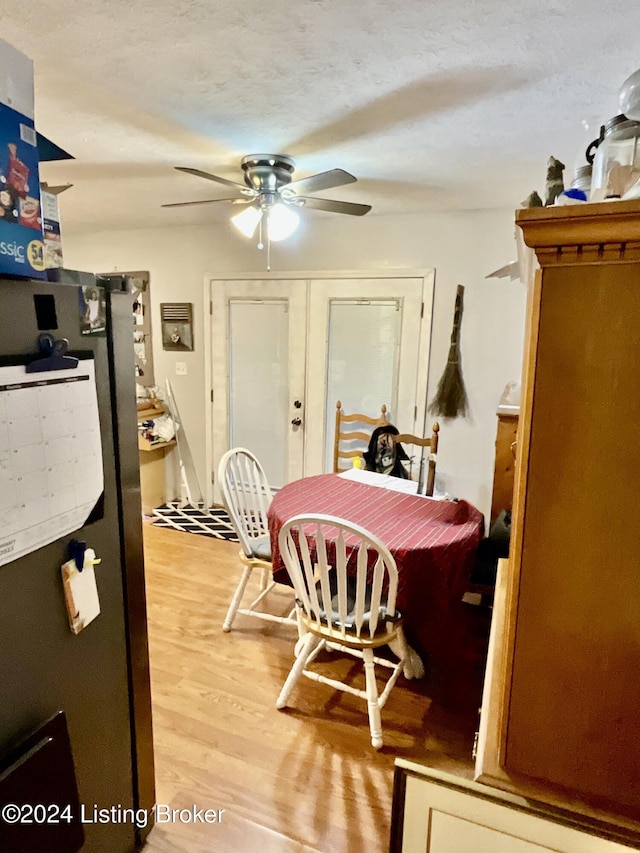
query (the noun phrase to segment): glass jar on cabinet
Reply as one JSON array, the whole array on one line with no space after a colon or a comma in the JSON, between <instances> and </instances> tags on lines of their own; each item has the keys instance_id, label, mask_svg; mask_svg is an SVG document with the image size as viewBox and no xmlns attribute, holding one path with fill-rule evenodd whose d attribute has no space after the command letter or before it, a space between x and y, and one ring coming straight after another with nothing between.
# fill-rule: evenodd
<instances>
[{"instance_id":1,"label":"glass jar on cabinet","mask_svg":"<svg viewBox=\"0 0 640 853\"><path fill-rule=\"evenodd\" d=\"M593 164L590 201L603 201L609 199L640 197L640 122L631 120L621 113L609 120L604 127L604 133L595 153Z\"/></svg>"}]
</instances>

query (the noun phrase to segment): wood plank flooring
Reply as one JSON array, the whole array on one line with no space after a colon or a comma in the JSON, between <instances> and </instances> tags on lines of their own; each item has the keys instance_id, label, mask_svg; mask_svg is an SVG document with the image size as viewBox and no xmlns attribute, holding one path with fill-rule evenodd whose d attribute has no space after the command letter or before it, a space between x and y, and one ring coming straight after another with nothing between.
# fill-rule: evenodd
<instances>
[{"instance_id":1,"label":"wood plank flooring","mask_svg":"<svg viewBox=\"0 0 640 853\"><path fill-rule=\"evenodd\" d=\"M488 628L488 612L465 606L465 642L438 675L431 670L423 681L398 681L382 714L385 747L378 753L370 745L366 705L359 699L305 679L293 692L290 709L277 711L274 703L292 663L296 629L238 615L232 632L223 634L221 625L240 573L239 545L144 524L157 793L157 801L174 809L225 809L218 824L168 822L156 824L145 847L146 853L226 853L230 851L270 853L383 853L388 850L394 758L401 756L471 778L471 751L477 720ZM360 680L360 663L329 654L319 665ZM288 588L271 598L270 608L285 615L292 603Z\"/></svg>"}]
</instances>

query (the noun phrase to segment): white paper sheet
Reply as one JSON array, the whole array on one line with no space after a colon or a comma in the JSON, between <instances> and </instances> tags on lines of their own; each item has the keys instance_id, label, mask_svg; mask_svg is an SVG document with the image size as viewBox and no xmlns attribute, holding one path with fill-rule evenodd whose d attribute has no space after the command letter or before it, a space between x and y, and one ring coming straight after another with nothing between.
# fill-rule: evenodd
<instances>
[{"instance_id":1,"label":"white paper sheet","mask_svg":"<svg viewBox=\"0 0 640 853\"><path fill-rule=\"evenodd\" d=\"M358 468L351 468L337 475L342 478L366 484L404 493L413 494L426 500L445 500L449 499L449 495L435 495L431 497L417 494L418 482L412 480L408 480Z\"/></svg>"},{"instance_id":2,"label":"white paper sheet","mask_svg":"<svg viewBox=\"0 0 640 853\"><path fill-rule=\"evenodd\" d=\"M27 374L24 366L0 367L0 566L10 562L82 527L103 490L103 470L101 440L93 359L79 361L76 369Z\"/></svg>"},{"instance_id":3,"label":"white paper sheet","mask_svg":"<svg viewBox=\"0 0 640 853\"><path fill-rule=\"evenodd\" d=\"M416 481L408 480L362 469L352 468L337 475L342 478L364 483L370 485L381 487L390 490L398 491L413 494L417 493L418 484Z\"/></svg>"}]
</instances>

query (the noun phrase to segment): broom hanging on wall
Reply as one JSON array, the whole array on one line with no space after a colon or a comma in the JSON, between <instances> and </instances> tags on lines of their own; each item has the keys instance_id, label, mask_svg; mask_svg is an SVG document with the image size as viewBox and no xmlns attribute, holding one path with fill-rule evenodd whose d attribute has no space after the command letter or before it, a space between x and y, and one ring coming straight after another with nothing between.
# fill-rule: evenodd
<instances>
[{"instance_id":1,"label":"broom hanging on wall","mask_svg":"<svg viewBox=\"0 0 640 853\"><path fill-rule=\"evenodd\" d=\"M468 399L461 370L460 330L462 315L464 286L458 285L456 295L453 326L447 363L442 376L439 382L436 394L429 407L429 411L432 415L448 418L465 417L468 413Z\"/></svg>"}]
</instances>

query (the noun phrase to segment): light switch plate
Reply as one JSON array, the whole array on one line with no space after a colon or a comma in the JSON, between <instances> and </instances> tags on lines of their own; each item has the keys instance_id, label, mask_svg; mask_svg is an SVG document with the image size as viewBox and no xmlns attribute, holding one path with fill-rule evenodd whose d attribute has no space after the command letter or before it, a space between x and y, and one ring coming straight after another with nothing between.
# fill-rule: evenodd
<instances>
[{"instance_id":1,"label":"light switch plate","mask_svg":"<svg viewBox=\"0 0 640 853\"><path fill-rule=\"evenodd\" d=\"M175 371L176 375L187 375L187 364L183 362L176 362L175 367Z\"/></svg>"}]
</instances>

